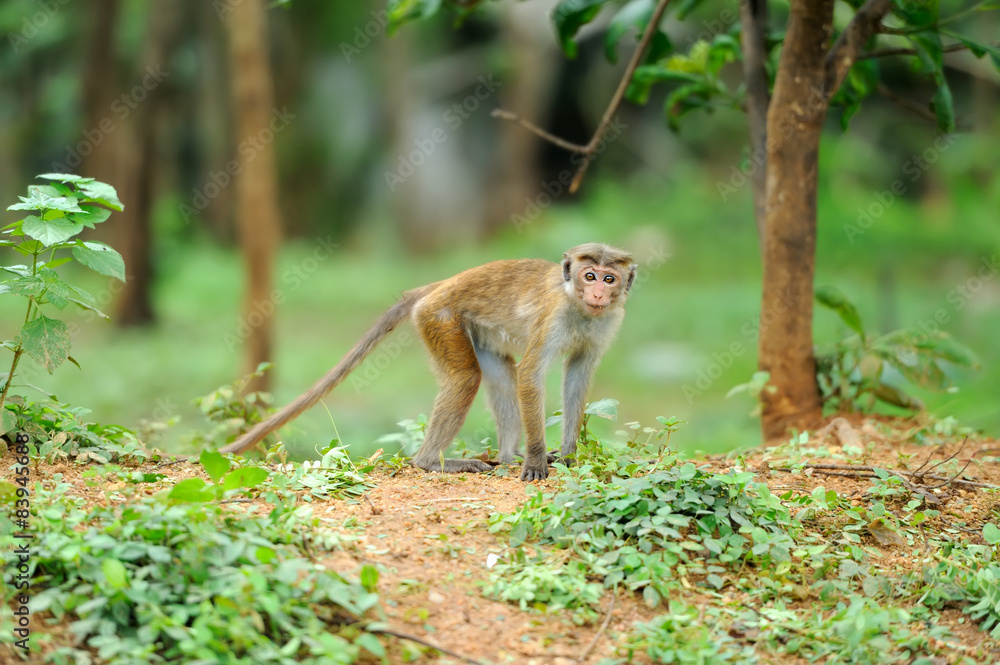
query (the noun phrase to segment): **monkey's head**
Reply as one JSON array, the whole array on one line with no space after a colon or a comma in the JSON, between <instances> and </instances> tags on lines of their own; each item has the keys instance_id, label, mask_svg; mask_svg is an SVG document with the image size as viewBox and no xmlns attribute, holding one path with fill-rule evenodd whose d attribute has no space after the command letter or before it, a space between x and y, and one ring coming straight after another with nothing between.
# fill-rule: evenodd
<instances>
[{"instance_id":1,"label":"monkey's head","mask_svg":"<svg viewBox=\"0 0 1000 665\"><path fill-rule=\"evenodd\" d=\"M572 248L564 253L563 262L563 275L566 291L584 312L593 316L600 316L616 306L624 304L634 279L637 265L633 262L631 254L623 250L599 243L589 243Z\"/></svg>"}]
</instances>

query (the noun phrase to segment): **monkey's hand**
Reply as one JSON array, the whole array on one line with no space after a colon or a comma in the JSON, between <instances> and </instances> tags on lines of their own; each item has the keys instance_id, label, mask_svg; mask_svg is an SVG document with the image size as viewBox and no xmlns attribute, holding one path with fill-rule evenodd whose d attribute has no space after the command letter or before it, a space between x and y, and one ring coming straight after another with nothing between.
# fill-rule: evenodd
<instances>
[{"instance_id":1,"label":"monkey's hand","mask_svg":"<svg viewBox=\"0 0 1000 665\"><path fill-rule=\"evenodd\" d=\"M548 475L548 466L546 458L543 457L537 460L526 458L522 468L520 479L525 482L530 482L536 480L544 480Z\"/></svg>"}]
</instances>

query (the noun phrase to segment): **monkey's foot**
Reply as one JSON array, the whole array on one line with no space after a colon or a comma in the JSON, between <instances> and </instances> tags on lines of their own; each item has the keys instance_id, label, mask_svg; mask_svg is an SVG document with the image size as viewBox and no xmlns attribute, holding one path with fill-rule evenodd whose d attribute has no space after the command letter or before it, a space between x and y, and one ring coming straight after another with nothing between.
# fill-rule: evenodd
<instances>
[{"instance_id":1,"label":"monkey's foot","mask_svg":"<svg viewBox=\"0 0 1000 665\"><path fill-rule=\"evenodd\" d=\"M443 460L443 465L441 460L436 460L430 463L423 463L415 460L411 460L410 464L429 472L462 473L478 473L490 471L494 468L494 465L484 461L476 459L453 459L449 458Z\"/></svg>"},{"instance_id":2,"label":"monkey's foot","mask_svg":"<svg viewBox=\"0 0 1000 665\"><path fill-rule=\"evenodd\" d=\"M530 482L536 480L544 480L548 475L548 465L544 458L538 462L531 462L525 461L520 478L523 482Z\"/></svg>"}]
</instances>

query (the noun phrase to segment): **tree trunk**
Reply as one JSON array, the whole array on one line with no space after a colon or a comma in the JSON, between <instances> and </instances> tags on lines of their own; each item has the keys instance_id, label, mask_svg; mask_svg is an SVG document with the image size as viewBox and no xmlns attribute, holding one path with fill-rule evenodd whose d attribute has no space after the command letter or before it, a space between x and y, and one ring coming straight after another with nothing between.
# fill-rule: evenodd
<instances>
[{"instance_id":1,"label":"tree trunk","mask_svg":"<svg viewBox=\"0 0 1000 665\"><path fill-rule=\"evenodd\" d=\"M816 377L812 330L816 232L816 206L819 144L827 107L825 58L830 41L834 0L792 0L786 36L767 118L768 154L763 259L763 288L759 348L759 368L771 374L769 389L763 392L762 432L766 441L786 437L789 428L806 429L816 424L822 412Z\"/></svg>"},{"instance_id":2,"label":"tree trunk","mask_svg":"<svg viewBox=\"0 0 1000 665\"><path fill-rule=\"evenodd\" d=\"M272 354L273 332L272 314L276 305L270 301L274 254L280 236L276 173L273 148L274 132L269 125L274 115L273 89L270 71L266 11L264 0L245 0L232 6L228 15L223 17L228 29L235 129L234 145L248 146L253 152L252 159L239 154L241 171L235 178L236 196L235 214L239 240L244 254L248 284L241 329L250 331L245 341L245 374L254 371L259 363L269 360ZM269 374L250 382L246 391L267 390L269 382Z\"/></svg>"}]
</instances>

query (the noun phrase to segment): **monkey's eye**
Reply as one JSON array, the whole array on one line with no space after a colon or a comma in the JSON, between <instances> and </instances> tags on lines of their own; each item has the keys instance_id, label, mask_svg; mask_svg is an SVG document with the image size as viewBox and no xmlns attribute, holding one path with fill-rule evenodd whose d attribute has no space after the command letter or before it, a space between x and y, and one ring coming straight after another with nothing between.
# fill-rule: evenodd
<instances>
[{"instance_id":1,"label":"monkey's eye","mask_svg":"<svg viewBox=\"0 0 1000 665\"><path fill-rule=\"evenodd\" d=\"M615 281L615 277L612 275L606 275L604 278L604 282L608 284L613 284Z\"/></svg>"},{"instance_id":2,"label":"monkey's eye","mask_svg":"<svg viewBox=\"0 0 1000 665\"><path fill-rule=\"evenodd\" d=\"M585 279L588 281L595 281L597 278L595 273L593 272L589 272L585 273Z\"/></svg>"}]
</instances>

